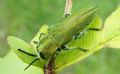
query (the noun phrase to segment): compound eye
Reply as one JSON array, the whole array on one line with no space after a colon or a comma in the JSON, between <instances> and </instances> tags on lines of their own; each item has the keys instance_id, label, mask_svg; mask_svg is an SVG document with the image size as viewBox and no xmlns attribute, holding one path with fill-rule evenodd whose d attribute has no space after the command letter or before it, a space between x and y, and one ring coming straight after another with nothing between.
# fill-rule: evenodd
<instances>
[{"instance_id":1,"label":"compound eye","mask_svg":"<svg viewBox=\"0 0 120 74\"><path fill-rule=\"evenodd\" d=\"M39 54L42 59L46 59L46 58L42 52L39 53Z\"/></svg>"}]
</instances>

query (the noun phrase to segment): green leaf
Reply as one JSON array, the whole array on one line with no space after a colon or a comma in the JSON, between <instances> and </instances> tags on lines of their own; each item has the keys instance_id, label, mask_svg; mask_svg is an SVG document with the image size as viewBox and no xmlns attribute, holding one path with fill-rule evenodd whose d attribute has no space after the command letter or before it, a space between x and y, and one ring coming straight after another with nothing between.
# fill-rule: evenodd
<instances>
[{"instance_id":1,"label":"green leaf","mask_svg":"<svg viewBox=\"0 0 120 74\"><path fill-rule=\"evenodd\" d=\"M10 36L8 38L8 42L12 50L14 50L14 51L18 56L20 59L26 63L30 64L36 57L32 57L26 54L19 51L17 50L20 49L27 52L32 54L36 54L34 48L33 50L32 46L29 45L29 44L22 40L16 37ZM39 67L43 68L44 66L45 61L41 59L39 59L39 60L32 64L34 65L38 67Z\"/></svg>"},{"instance_id":2,"label":"green leaf","mask_svg":"<svg viewBox=\"0 0 120 74\"><path fill-rule=\"evenodd\" d=\"M11 50L9 54L8 52L8 55L1 59L0 57L0 74L43 74L43 73L42 69L32 66L25 71L24 70L25 67L29 65L24 63L16 56L16 54L12 51ZM28 58L29 58L29 57L28 56Z\"/></svg>"},{"instance_id":3,"label":"green leaf","mask_svg":"<svg viewBox=\"0 0 120 74\"><path fill-rule=\"evenodd\" d=\"M118 9L114 12L113 12L111 16L106 19L108 20L106 20L103 32L104 33L103 38L103 39L102 43L106 43L105 47L106 46L107 47L120 48L119 44L120 46L120 41L119 43L120 39L120 7L118 7Z\"/></svg>"},{"instance_id":4,"label":"green leaf","mask_svg":"<svg viewBox=\"0 0 120 74\"><path fill-rule=\"evenodd\" d=\"M113 48L120 49L120 35L114 38L109 42L105 45L108 47Z\"/></svg>"},{"instance_id":5,"label":"green leaf","mask_svg":"<svg viewBox=\"0 0 120 74\"><path fill-rule=\"evenodd\" d=\"M36 57L32 57L23 53L17 50L20 49L29 53L37 55L36 49L36 45L32 42L35 41L39 41L39 37L40 33L46 33L47 32L48 26L47 25L43 25L40 29L36 36L35 36L31 42L31 44L26 43L25 41L20 39L16 37L10 36L7 38L8 42L8 43L10 46L13 51L14 49L14 51L18 56L20 59L26 63L30 64ZM43 68L45 64L47 61L48 60L44 60L40 58L39 59L39 60L34 63L33 64L33 65L38 67Z\"/></svg>"}]
</instances>

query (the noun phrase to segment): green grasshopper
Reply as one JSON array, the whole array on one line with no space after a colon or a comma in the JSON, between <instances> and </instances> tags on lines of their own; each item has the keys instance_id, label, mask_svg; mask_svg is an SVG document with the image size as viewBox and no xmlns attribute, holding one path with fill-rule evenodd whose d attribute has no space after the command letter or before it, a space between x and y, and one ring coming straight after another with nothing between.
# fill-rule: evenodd
<instances>
[{"instance_id":1,"label":"green grasshopper","mask_svg":"<svg viewBox=\"0 0 120 74\"><path fill-rule=\"evenodd\" d=\"M35 44L37 44L37 47L36 48L39 55L42 56L43 59L49 58L53 53L59 49L63 48L66 49L68 49L64 46L68 43L70 42L75 35L79 34L79 32L81 32L86 29L87 26L90 26L87 24L89 24L94 16L94 15L96 11L96 7L92 7L94 8L91 8L81 11L70 16L65 19L59 23L55 25L49 27L47 31L47 33L43 34L45 33L41 33L39 38L39 42L34 41Z\"/></svg>"},{"instance_id":2,"label":"green grasshopper","mask_svg":"<svg viewBox=\"0 0 120 74\"><path fill-rule=\"evenodd\" d=\"M41 57L44 61L45 60L49 59L52 55L57 53L58 52L62 49L68 49L66 50L70 49L64 45L68 44L72 39L76 39L79 34L80 33L86 30L94 30L98 31L101 29L93 28L88 28L89 24L92 20L95 15L97 7L96 9L96 7L93 7L83 10L80 11L68 16L68 17L63 20L57 24L54 25L49 27L48 28L45 33L40 33L38 38L37 36L37 40L36 42L33 38L32 44L33 44L37 45L35 47L37 54L33 54L25 51L23 49L19 48L18 51L28 55L35 58L25 69L26 69L36 61L40 59ZM78 48L84 52L85 52L88 50L80 48Z\"/></svg>"}]
</instances>

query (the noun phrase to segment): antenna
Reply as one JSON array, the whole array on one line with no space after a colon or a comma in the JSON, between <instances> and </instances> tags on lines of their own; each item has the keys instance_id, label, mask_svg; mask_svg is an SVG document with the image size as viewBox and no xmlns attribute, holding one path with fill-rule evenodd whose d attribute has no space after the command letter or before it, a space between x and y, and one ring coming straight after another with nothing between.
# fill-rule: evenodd
<instances>
[{"instance_id":1,"label":"antenna","mask_svg":"<svg viewBox=\"0 0 120 74\"><path fill-rule=\"evenodd\" d=\"M24 70L24 71L28 69L32 64L38 60L40 60L36 58L36 59L33 60Z\"/></svg>"}]
</instances>

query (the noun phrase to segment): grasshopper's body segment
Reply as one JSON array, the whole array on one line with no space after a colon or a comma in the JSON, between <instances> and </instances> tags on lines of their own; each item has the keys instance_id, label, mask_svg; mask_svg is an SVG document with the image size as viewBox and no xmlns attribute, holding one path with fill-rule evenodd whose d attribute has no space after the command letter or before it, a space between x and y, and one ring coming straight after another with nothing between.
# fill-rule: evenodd
<instances>
[{"instance_id":1,"label":"grasshopper's body segment","mask_svg":"<svg viewBox=\"0 0 120 74\"><path fill-rule=\"evenodd\" d=\"M50 27L49 28L47 33L44 34L46 35L43 35L40 39L41 44L38 45L38 49L40 52L40 56L41 54L44 55L45 58L49 58L53 53L57 51L58 48L60 48L69 42L73 37L74 36L80 32L81 32L85 29L86 29L87 26L89 26L89 24L92 20L96 11L96 7L91 7L93 8L89 8L85 10L83 10L74 14L70 16L69 16L65 19L59 23Z\"/></svg>"}]
</instances>

